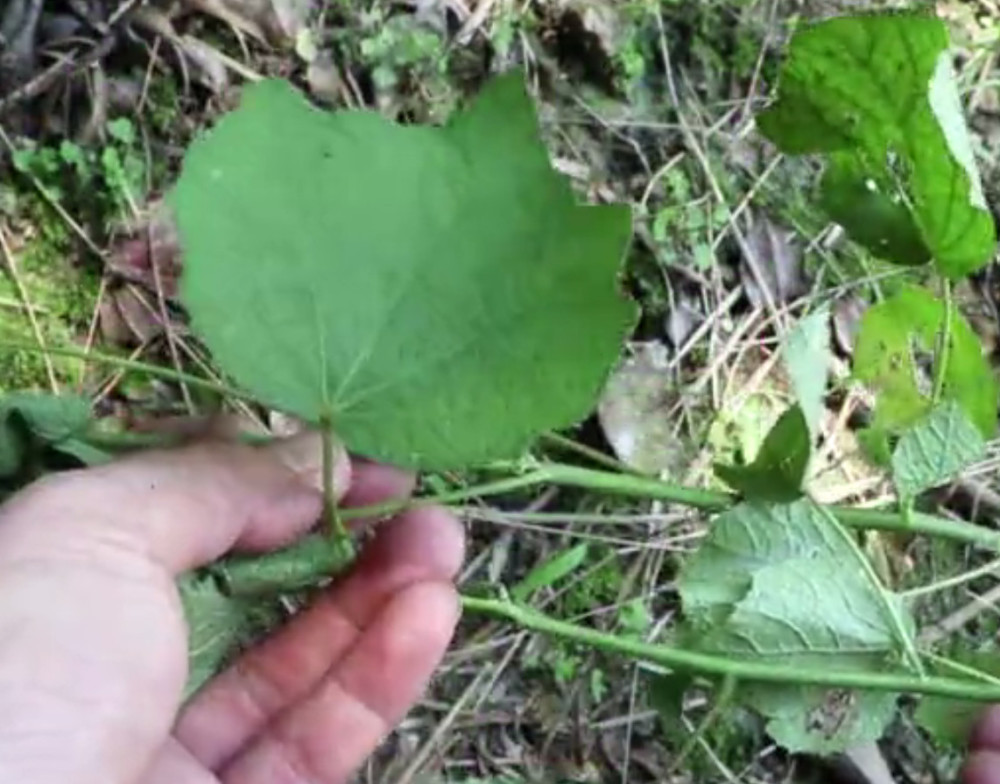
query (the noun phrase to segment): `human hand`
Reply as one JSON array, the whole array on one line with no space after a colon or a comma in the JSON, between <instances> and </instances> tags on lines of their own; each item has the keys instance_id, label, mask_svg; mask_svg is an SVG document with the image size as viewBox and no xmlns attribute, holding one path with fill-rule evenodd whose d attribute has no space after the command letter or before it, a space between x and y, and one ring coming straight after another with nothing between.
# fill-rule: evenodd
<instances>
[{"instance_id":1,"label":"human hand","mask_svg":"<svg viewBox=\"0 0 1000 784\"><path fill-rule=\"evenodd\" d=\"M962 772L963 784L1000 784L1000 706L992 706L984 711L974 728L970 740L970 753Z\"/></svg>"},{"instance_id":2,"label":"human hand","mask_svg":"<svg viewBox=\"0 0 1000 784\"><path fill-rule=\"evenodd\" d=\"M301 436L263 448L210 444L141 455L99 468L55 475L27 488L0 509L0 781L34 784L330 784L343 782L417 699L450 641L460 610L452 582L463 557L463 536L458 522L441 508L415 508L384 524L354 570L284 628L206 686L182 709L180 702L186 676L187 630L173 577L233 550L263 551L287 544L310 527L321 513L320 447L315 436ZM413 477L383 466L349 462L342 456L336 462L335 487L347 489L344 506L362 506L412 491Z\"/></svg>"}]
</instances>

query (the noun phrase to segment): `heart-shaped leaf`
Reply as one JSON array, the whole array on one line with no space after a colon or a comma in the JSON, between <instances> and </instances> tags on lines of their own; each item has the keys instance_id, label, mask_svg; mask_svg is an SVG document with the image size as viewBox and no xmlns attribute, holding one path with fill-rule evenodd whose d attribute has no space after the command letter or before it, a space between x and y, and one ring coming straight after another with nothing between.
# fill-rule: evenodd
<instances>
[{"instance_id":1,"label":"heart-shaped leaf","mask_svg":"<svg viewBox=\"0 0 1000 784\"><path fill-rule=\"evenodd\" d=\"M266 81L246 90L241 106L189 150L173 199L184 253L182 293L195 327L224 371L266 403L313 422L328 420L351 449L378 460L426 468L458 467L517 455L542 431L571 424L588 414L634 320L634 308L618 291L617 279L630 233L630 213L625 206L578 206L567 182L552 170L520 75L501 76L443 128L398 126L369 111L321 113L283 82Z\"/></svg>"}]
</instances>

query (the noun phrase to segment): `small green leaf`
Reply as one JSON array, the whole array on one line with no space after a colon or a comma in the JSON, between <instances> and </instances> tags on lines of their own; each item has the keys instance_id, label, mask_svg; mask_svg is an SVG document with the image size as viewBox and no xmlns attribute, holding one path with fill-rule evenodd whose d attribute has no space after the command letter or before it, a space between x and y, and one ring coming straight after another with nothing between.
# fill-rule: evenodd
<instances>
[{"instance_id":1,"label":"small green leaf","mask_svg":"<svg viewBox=\"0 0 1000 784\"><path fill-rule=\"evenodd\" d=\"M744 503L716 517L701 548L686 561L678 582L686 623L686 644L706 652L796 666L872 672L891 670L901 642L884 602L834 521L807 498L786 505ZM881 733L883 712L867 718L856 712L845 717L843 729L807 729L816 723L817 691L758 685L740 690L743 702L777 722L775 732L798 723L800 735L784 730L782 741L801 748L816 748L850 739L873 739ZM897 596L888 596L907 629L913 625Z\"/></svg>"},{"instance_id":2,"label":"small green leaf","mask_svg":"<svg viewBox=\"0 0 1000 784\"><path fill-rule=\"evenodd\" d=\"M265 403L313 422L328 418L351 450L389 463L433 469L458 467L517 456L542 432L570 425L587 416L633 322L636 310L619 290L618 279L632 227L626 206L579 206L566 179L553 172L522 77L516 73L498 78L443 128L396 125L368 111L316 111L286 82L265 81L245 89L240 109L223 118L210 134L190 147L173 199L184 252L183 297L197 330L224 371Z\"/></svg>"},{"instance_id":3,"label":"small green leaf","mask_svg":"<svg viewBox=\"0 0 1000 784\"><path fill-rule=\"evenodd\" d=\"M715 465L715 473L746 499L776 502L790 502L802 495L802 484L811 458L811 437L802 409L798 404L787 410L770 430L752 464L745 466Z\"/></svg>"},{"instance_id":4,"label":"small green leaf","mask_svg":"<svg viewBox=\"0 0 1000 784\"><path fill-rule=\"evenodd\" d=\"M586 561L589 550L587 544L580 544L569 549L562 551L533 569L520 581L510 589L510 597L517 601L526 601L533 592L541 588L550 586L577 570Z\"/></svg>"},{"instance_id":5,"label":"small green leaf","mask_svg":"<svg viewBox=\"0 0 1000 784\"><path fill-rule=\"evenodd\" d=\"M967 701L935 697L923 697L915 714L916 722L941 744L963 751L967 748L970 735L975 724L982 715L985 707L981 701ZM961 665L977 670L994 679L1000 678L1000 657L995 650L981 652L965 652L953 658ZM952 675L956 674L949 668L940 668L943 674Z\"/></svg>"},{"instance_id":6,"label":"small green leaf","mask_svg":"<svg viewBox=\"0 0 1000 784\"><path fill-rule=\"evenodd\" d=\"M938 486L953 478L958 472L980 459L985 452L986 445L980 433L968 419L955 401L949 401L934 409L927 417L903 433L892 456L891 462L893 477L899 495L904 498L912 498L925 490Z\"/></svg>"},{"instance_id":7,"label":"small green leaf","mask_svg":"<svg viewBox=\"0 0 1000 784\"><path fill-rule=\"evenodd\" d=\"M129 146L135 143L136 137L135 127L130 119L126 117L121 117L111 121L107 125L107 130L110 137L124 145Z\"/></svg>"},{"instance_id":8,"label":"small green leaf","mask_svg":"<svg viewBox=\"0 0 1000 784\"><path fill-rule=\"evenodd\" d=\"M188 678L185 690L185 699L191 696L216 674L238 648L247 630L248 618L246 604L221 592L213 578L187 575L177 582L189 633L188 668Z\"/></svg>"},{"instance_id":9,"label":"small green leaf","mask_svg":"<svg viewBox=\"0 0 1000 784\"><path fill-rule=\"evenodd\" d=\"M924 11L843 16L807 26L795 33L779 77L778 101L758 116L759 130L787 154L821 153L832 157L823 182L825 207L854 239L882 258L907 266L933 260L942 274L957 279L977 270L990 260L996 245L995 228L984 199L953 72L946 24Z\"/></svg>"},{"instance_id":10,"label":"small green leaf","mask_svg":"<svg viewBox=\"0 0 1000 784\"><path fill-rule=\"evenodd\" d=\"M872 385L879 394L873 424L876 441L903 432L928 414L932 404L931 392L937 359L925 373L918 362L918 351L933 355L945 322L946 306L926 289L907 285L890 299L869 309L862 318L854 353L854 372L857 378ZM983 355L980 342L967 322L953 309L950 321L950 346L942 393L943 400L955 400L969 419L986 439L996 430L997 383L992 370Z\"/></svg>"},{"instance_id":11,"label":"small green leaf","mask_svg":"<svg viewBox=\"0 0 1000 784\"><path fill-rule=\"evenodd\" d=\"M797 403L801 408L809 432L815 436L818 432L823 409L829 371L832 358L830 346L829 311L821 309L800 320L787 336L783 346L783 358L789 374Z\"/></svg>"},{"instance_id":12,"label":"small green leaf","mask_svg":"<svg viewBox=\"0 0 1000 784\"><path fill-rule=\"evenodd\" d=\"M42 445L57 449L65 445L66 452L72 455L78 451L74 437L85 433L91 422L90 403L83 398L70 395L54 395L30 392L11 393L0 399L0 477L9 477L19 471L25 458L33 445Z\"/></svg>"},{"instance_id":13,"label":"small green leaf","mask_svg":"<svg viewBox=\"0 0 1000 784\"><path fill-rule=\"evenodd\" d=\"M214 576L190 573L181 577L177 584L189 633L188 676L184 694L186 700L222 669L241 650L258 639L262 634L275 628L283 619L275 603L262 600L261 596L246 599L232 596L223 591Z\"/></svg>"}]
</instances>

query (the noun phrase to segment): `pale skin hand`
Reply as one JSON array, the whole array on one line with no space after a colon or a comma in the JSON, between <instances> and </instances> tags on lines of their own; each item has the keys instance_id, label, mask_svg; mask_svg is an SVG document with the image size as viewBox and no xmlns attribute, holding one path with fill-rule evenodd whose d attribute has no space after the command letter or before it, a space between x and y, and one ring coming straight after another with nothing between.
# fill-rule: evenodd
<instances>
[{"instance_id":1,"label":"pale skin hand","mask_svg":"<svg viewBox=\"0 0 1000 784\"><path fill-rule=\"evenodd\" d=\"M963 769L962 778L964 784L1000 784L1000 706L993 706L985 711L979 720L970 740L971 752Z\"/></svg>"},{"instance_id":2,"label":"pale skin hand","mask_svg":"<svg viewBox=\"0 0 1000 784\"><path fill-rule=\"evenodd\" d=\"M320 513L320 447L313 437L302 437L264 449L216 444L142 456L99 469L61 475L32 486L0 508L0 781L24 784L337 784L346 780L420 694L449 641L460 611L452 582L464 555L460 525L442 509L410 510L383 527L355 570L279 633L223 673L182 710L180 702L186 671L186 633L173 576L233 550L266 550L288 543L309 527ZM349 463L342 456L337 462L335 485L346 490L345 505L364 505L410 492L414 478L383 466ZM1000 784L1000 705L985 712L970 740L971 751L962 775L964 784Z\"/></svg>"},{"instance_id":3,"label":"pale skin hand","mask_svg":"<svg viewBox=\"0 0 1000 784\"><path fill-rule=\"evenodd\" d=\"M32 486L0 508L0 781L34 784L333 784L343 783L418 698L447 647L460 612L452 581L463 559L463 536L458 522L441 508L414 509L383 525L353 571L273 637L227 670L182 708L180 702L186 674L186 631L173 576L236 549L261 551L286 544L307 529L320 515L320 448L309 435L263 449L216 444L143 455L97 469L59 475ZM381 466L348 463L345 457L337 462L335 486L347 489L344 505L362 505L411 492L413 477Z\"/></svg>"}]
</instances>

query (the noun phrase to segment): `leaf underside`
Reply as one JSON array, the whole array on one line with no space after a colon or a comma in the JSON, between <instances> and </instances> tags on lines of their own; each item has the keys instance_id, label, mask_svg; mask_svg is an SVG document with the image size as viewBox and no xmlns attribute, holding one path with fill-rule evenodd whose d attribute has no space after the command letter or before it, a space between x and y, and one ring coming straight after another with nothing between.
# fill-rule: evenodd
<instances>
[{"instance_id":1,"label":"leaf underside","mask_svg":"<svg viewBox=\"0 0 1000 784\"><path fill-rule=\"evenodd\" d=\"M777 102L758 116L759 130L787 154L824 154L830 157L822 185L824 207L856 241L881 258L906 266L934 261L942 275L958 279L987 264L996 246L995 227L985 202L952 67L947 28L930 13L898 12L839 17L810 25L795 34L780 75Z\"/></svg>"},{"instance_id":2,"label":"leaf underside","mask_svg":"<svg viewBox=\"0 0 1000 784\"><path fill-rule=\"evenodd\" d=\"M834 524L807 498L786 505L744 503L714 518L707 540L685 565L678 583L692 647L708 652L798 666L875 672L887 669L899 642L882 601ZM883 727L892 696L876 700L858 694L844 699L846 708L834 723L819 721L816 711L837 695L827 690L778 687L760 685L743 686L743 700L774 722L769 728L777 740L791 749L824 751L844 741L876 737ZM853 710L859 704L875 712Z\"/></svg>"},{"instance_id":3,"label":"leaf underside","mask_svg":"<svg viewBox=\"0 0 1000 784\"><path fill-rule=\"evenodd\" d=\"M367 111L326 113L313 109L286 83L269 80L245 90L241 107L190 148L173 197L185 258L182 293L195 327L224 371L266 403L314 423L328 419L351 450L386 462L424 468L455 468L518 455L540 432L573 424L588 413L635 317L635 308L619 293L617 280L631 229L627 206L578 206L567 181L552 170L520 75L500 76L444 127L401 127Z\"/></svg>"},{"instance_id":4,"label":"leaf underside","mask_svg":"<svg viewBox=\"0 0 1000 784\"><path fill-rule=\"evenodd\" d=\"M904 498L911 498L928 489L939 486L952 479L957 473L982 457L987 446L980 433L964 414L960 406L953 400L934 408L928 416L902 435L893 453L891 462L893 478L899 495Z\"/></svg>"}]
</instances>

